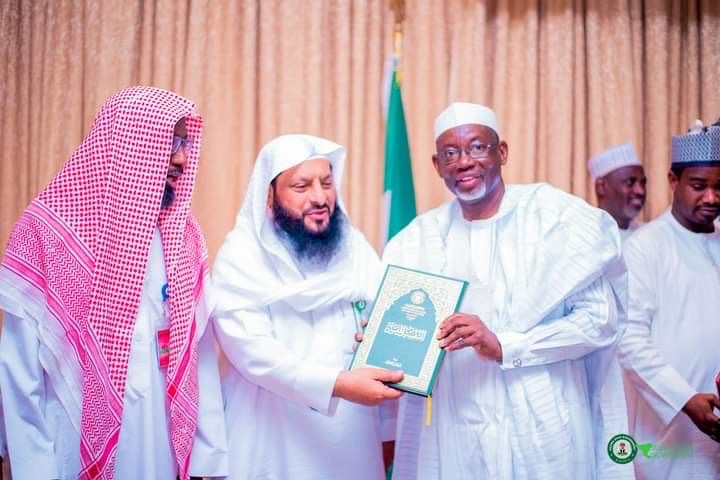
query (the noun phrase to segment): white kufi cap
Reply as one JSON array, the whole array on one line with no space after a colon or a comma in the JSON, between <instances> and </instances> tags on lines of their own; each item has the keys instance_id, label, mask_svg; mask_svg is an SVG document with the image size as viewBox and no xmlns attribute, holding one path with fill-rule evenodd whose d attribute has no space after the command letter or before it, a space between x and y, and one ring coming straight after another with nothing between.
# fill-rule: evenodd
<instances>
[{"instance_id":1,"label":"white kufi cap","mask_svg":"<svg viewBox=\"0 0 720 480\"><path fill-rule=\"evenodd\" d=\"M454 102L436 117L434 127L435 141L443 133L450 129L461 125L474 124L486 126L499 134L495 112L491 109L482 105L464 102Z\"/></svg>"},{"instance_id":2,"label":"white kufi cap","mask_svg":"<svg viewBox=\"0 0 720 480\"><path fill-rule=\"evenodd\" d=\"M642 166L636 154L633 144L629 143L625 143L611 148L592 157L588 163L588 167L593 180L600 178L617 169L628 166Z\"/></svg>"}]
</instances>

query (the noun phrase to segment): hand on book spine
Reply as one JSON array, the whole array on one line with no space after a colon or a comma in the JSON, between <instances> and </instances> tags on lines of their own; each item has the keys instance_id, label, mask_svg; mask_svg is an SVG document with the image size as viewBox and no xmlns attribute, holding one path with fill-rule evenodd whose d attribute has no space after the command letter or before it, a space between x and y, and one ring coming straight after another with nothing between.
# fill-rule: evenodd
<instances>
[{"instance_id":1,"label":"hand on book spine","mask_svg":"<svg viewBox=\"0 0 720 480\"><path fill-rule=\"evenodd\" d=\"M356 403L369 406L374 406L386 400L390 400L398 398L402 395L401 391L388 387L383 383L395 383L401 381L403 377L403 373L398 371L392 371L375 368L361 368L351 371L343 371L338 375L333 392L334 396Z\"/></svg>"}]
</instances>

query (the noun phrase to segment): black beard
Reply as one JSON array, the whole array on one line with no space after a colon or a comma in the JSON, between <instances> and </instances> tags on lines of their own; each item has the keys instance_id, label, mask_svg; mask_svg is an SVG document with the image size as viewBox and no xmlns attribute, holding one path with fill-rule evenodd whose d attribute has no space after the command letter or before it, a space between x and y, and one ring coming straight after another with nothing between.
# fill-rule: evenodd
<instances>
[{"instance_id":1,"label":"black beard","mask_svg":"<svg viewBox=\"0 0 720 480\"><path fill-rule=\"evenodd\" d=\"M176 197L175 189L173 187L166 183L161 203L161 209L165 209L169 207L174 201Z\"/></svg>"},{"instance_id":2,"label":"black beard","mask_svg":"<svg viewBox=\"0 0 720 480\"><path fill-rule=\"evenodd\" d=\"M313 232L306 228L303 217L296 217L276 202L273 206L274 223L276 228L288 240L293 251L298 259L317 265L327 266L330 261L339 249L343 234L344 216L336 206L329 219L327 227L322 232Z\"/></svg>"}]
</instances>

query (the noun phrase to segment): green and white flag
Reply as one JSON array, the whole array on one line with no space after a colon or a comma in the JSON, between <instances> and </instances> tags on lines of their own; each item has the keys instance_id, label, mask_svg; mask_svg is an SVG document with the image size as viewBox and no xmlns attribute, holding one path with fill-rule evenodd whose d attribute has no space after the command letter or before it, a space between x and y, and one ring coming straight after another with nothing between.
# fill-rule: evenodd
<instances>
[{"instance_id":1,"label":"green and white flag","mask_svg":"<svg viewBox=\"0 0 720 480\"><path fill-rule=\"evenodd\" d=\"M389 91L387 114L385 142L384 193L383 200L384 218L383 245L409 223L416 215L416 208L410 152L397 68L393 68Z\"/></svg>"}]
</instances>

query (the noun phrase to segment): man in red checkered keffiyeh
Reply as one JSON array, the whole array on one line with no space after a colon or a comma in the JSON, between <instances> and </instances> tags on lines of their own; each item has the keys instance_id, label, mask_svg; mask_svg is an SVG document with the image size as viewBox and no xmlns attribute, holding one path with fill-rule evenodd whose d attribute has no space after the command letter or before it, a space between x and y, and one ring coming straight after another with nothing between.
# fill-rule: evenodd
<instances>
[{"instance_id":1,"label":"man in red checkered keffiyeh","mask_svg":"<svg viewBox=\"0 0 720 480\"><path fill-rule=\"evenodd\" d=\"M226 475L227 465L224 428L217 367L204 292L207 285L207 253L202 233L189 208L197 168L203 119L194 112L194 103L173 93L150 87L133 87L118 92L103 105L89 133L58 174L23 213L14 228L0 270L0 308L6 312L0 349L0 384L5 410L9 457L14 478L136 479Z\"/></svg>"}]
</instances>

